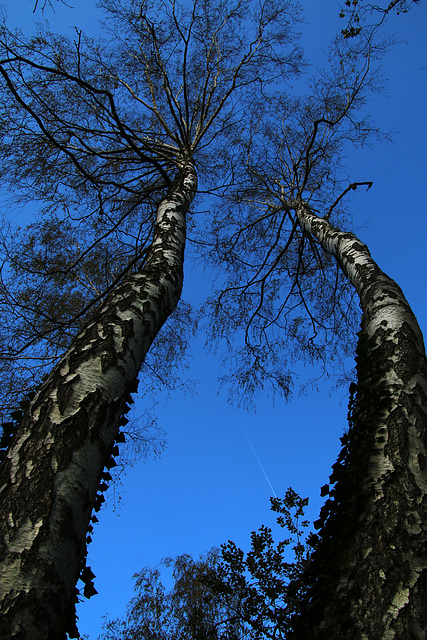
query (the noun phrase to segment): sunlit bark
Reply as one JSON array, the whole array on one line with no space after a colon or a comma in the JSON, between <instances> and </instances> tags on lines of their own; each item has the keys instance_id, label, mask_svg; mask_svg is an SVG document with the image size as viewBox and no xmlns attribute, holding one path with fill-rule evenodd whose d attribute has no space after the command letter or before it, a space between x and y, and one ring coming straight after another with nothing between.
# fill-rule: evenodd
<instances>
[{"instance_id":1,"label":"sunlit bark","mask_svg":"<svg viewBox=\"0 0 427 640\"><path fill-rule=\"evenodd\" d=\"M330 508L334 513L320 528L321 544L313 559L310 605L302 615L303 626L296 638L309 638L373 640L425 639L427 626L426 588L427 584L426 554L427 532L427 465L426 442L427 407L427 366L423 338L414 314L397 284L379 269L368 250L355 235L337 230L327 221L312 214L308 208L300 207L297 211L298 220L304 231L316 239L325 251L335 256L343 271L359 293L363 314L358 353L358 380L355 408L353 414L346 474ZM352 486L342 486L348 480Z\"/></svg>"},{"instance_id":2,"label":"sunlit bark","mask_svg":"<svg viewBox=\"0 0 427 640\"><path fill-rule=\"evenodd\" d=\"M85 554L85 536L101 474L111 452L129 396L146 353L160 328L177 305L182 289L185 234L185 216L196 190L196 176L192 165L187 165L159 205L154 236L146 263L140 272L125 278L82 331L42 387L24 418L1 468L0 485L0 521L1 525L0 554L0 638L64 639L66 630L73 632L74 616L74 590Z\"/></svg>"}]
</instances>

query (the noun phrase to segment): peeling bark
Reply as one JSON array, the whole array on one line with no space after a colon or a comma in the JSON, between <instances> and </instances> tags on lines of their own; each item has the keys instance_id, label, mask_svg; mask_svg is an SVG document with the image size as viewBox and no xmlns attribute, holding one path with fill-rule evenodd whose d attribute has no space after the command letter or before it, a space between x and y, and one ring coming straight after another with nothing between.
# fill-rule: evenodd
<instances>
[{"instance_id":1,"label":"peeling bark","mask_svg":"<svg viewBox=\"0 0 427 640\"><path fill-rule=\"evenodd\" d=\"M113 292L91 321L79 334L70 348L42 386L23 419L0 470L0 637L9 639L50 640L65 638L65 631L72 632L75 619L74 606L75 587L86 551L85 538L101 474L110 456L130 392L134 387L143 360L158 331L176 306L182 290L185 235L185 217L196 190L196 173L189 163L159 205L153 241L145 264L140 273L127 276Z\"/></svg>"},{"instance_id":2,"label":"peeling bark","mask_svg":"<svg viewBox=\"0 0 427 640\"><path fill-rule=\"evenodd\" d=\"M356 399L345 460L319 533L320 541L309 570L309 593L294 637L331 640L420 640L426 638L427 620L427 495L427 455L426 451L427 399L427 365L423 338L414 314L397 284L379 269L368 250L355 235L339 231L304 207L296 210L300 226L319 242L323 250L333 255L358 292L363 313L357 360L358 376Z\"/></svg>"}]
</instances>

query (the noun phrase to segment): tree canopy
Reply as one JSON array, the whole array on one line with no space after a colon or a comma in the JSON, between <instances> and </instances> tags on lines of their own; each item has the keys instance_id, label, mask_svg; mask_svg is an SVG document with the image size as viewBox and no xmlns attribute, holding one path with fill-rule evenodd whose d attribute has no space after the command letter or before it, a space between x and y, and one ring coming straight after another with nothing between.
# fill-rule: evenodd
<instances>
[{"instance_id":1,"label":"tree canopy","mask_svg":"<svg viewBox=\"0 0 427 640\"><path fill-rule=\"evenodd\" d=\"M227 276L209 302L214 320L209 328L213 341L225 339L236 346L226 358L231 366L224 379L235 395L248 399L258 386L269 386L286 397L292 389L294 381L292 365L299 360L320 365L320 377L337 371L340 356L353 356L360 315L354 289L332 255L319 249L312 237L301 230L294 212L298 202L306 202L312 210L342 229L351 224L345 198L355 189L370 189L372 182L351 180L344 160L350 146L364 145L383 136L363 111L363 106L379 85L378 62L388 44L377 39L374 31L368 30L350 41L338 38L329 49L329 66L316 72L305 95L294 98L282 94L271 99L255 136L247 146L238 186L227 200L229 214L224 222L221 205L205 239L206 253Z\"/></svg>"},{"instance_id":2,"label":"tree canopy","mask_svg":"<svg viewBox=\"0 0 427 640\"><path fill-rule=\"evenodd\" d=\"M174 638L185 640L253 640L286 638L291 630L304 587L301 578L310 554L309 539L314 545L313 534L307 535L308 521L304 519L304 510L309 500L300 498L293 489L288 488L283 499L271 498L271 509L278 514L277 521L288 536L275 543L271 528L264 526L251 534L251 549L245 554L232 540L194 560L188 554L163 560L160 567L154 569L146 567L134 575L136 593L129 604L126 619L105 621L102 640L150 638L154 640L168 640ZM162 582L162 571L165 567L172 570L172 588L167 591Z\"/></svg>"},{"instance_id":3,"label":"tree canopy","mask_svg":"<svg viewBox=\"0 0 427 640\"><path fill-rule=\"evenodd\" d=\"M141 268L152 237L154 214L159 197L171 184L177 169L190 157L196 164L205 190L220 190L231 180L236 162L235 143L249 127L248 113L260 108L259 96L249 88L255 83L266 96L270 85L298 74L302 58L294 34L298 13L290 3L259 5L239 3L227 6L213 2L195 3L192 8L167 3L154 7L131 3L106 2L102 4L107 13L107 40L95 43L79 32L74 40L47 32L43 27L32 40L3 29L2 74L5 90L1 152L5 160L1 176L13 186L12 197L24 202L30 197L42 205L38 220L19 230L4 230L3 248L4 262L0 304L8 329L2 337L3 395L10 410L20 393L37 385L103 299L125 275ZM177 339L160 339L158 357L146 367L168 380L167 368L161 362L173 362L173 353L183 353L190 316L188 306L182 306L172 330ZM251 28L239 28L252 13Z\"/></svg>"}]
</instances>

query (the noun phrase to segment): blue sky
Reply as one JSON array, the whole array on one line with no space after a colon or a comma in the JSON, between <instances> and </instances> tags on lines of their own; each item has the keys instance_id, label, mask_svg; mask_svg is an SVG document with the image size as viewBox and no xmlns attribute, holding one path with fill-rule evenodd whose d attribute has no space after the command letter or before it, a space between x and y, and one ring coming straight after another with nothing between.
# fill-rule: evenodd
<instances>
[{"instance_id":1,"label":"blue sky","mask_svg":"<svg viewBox=\"0 0 427 640\"><path fill-rule=\"evenodd\" d=\"M184 397L178 393L168 400L163 393L156 393L159 425L167 432L167 448L158 461L146 461L129 470L123 482L121 505L114 511L112 502L102 510L89 550L89 563L97 577L95 586L100 594L79 606L80 632L95 640L100 631L103 616L121 616L132 593L132 574L145 565L155 566L163 557L186 553L197 555L230 539L247 549L251 531L272 520L269 511L270 482L279 496L291 485L303 496L310 496L310 517L315 520L321 503L319 489L326 481L339 449L339 437L346 427L347 395L344 388L331 395L327 387L303 397L296 395L289 404L260 397L254 414L227 405L226 395L218 391L219 359L203 350L204 338L194 341L189 376L198 381L195 397ZM384 60L384 74L388 78L384 95L378 96L367 107L383 130L396 130L392 143L377 143L372 148L352 152L348 159L354 180L372 180L375 186L367 193L357 193L353 200L354 226L383 270L400 284L415 312L424 333L427 328L425 222L426 140L427 54L425 39L427 20L426 3L409 13L390 20L390 29L409 44L397 44ZM310 0L303 2L307 19L303 29L309 57L316 64L334 31L340 26L337 3L333 0ZM93 30L96 13L93 0L69 0L74 8L58 7L51 22L63 31L75 24ZM189 300L209 292L210 278L189 262L186 266L184 298ZM11 24L29 26L33 18L30 0L9 0L6 4ZM242 429L243 425L269 478L267 482ZM142 413L144 406L142 401L136 408Z\"/></svg>"}]
</instances>

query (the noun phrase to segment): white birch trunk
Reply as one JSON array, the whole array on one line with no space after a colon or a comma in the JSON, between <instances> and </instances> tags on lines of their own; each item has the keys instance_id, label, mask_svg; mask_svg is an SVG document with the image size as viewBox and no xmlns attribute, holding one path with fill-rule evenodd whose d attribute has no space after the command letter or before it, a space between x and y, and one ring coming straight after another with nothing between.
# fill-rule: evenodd
<instances>
[{"instance_id":1,"label":"white birch trunk","mask_svg":"<svg viewBox=\"0 0 427 640\"><path fill-rule=\"evenodd\" d=\"M0 638L30 640L64 639L66 630L73 631L75 587L85 553L85 538L97 489L104 466L110 455L130 391L134 386L143 360L158 331L176 306L182 290L186 213L195 194L197 181L194 168L188 164L159 205L153 240L146 263L140 273L126 277L79 335L42 387L24 417L0 471Z\"/></svg>"},{"instance_id":2,"label":"white birch trunk","mask_svg":"<svg viewBox=\"0 0 427 640\"><path fill-rule=\"evenodd\" d=\"M333 508L335 513L320 531L322 541L313 561L314 585L309 593L311 614L305 619L308 623L296 637L335 640L425 640L427 625L427 456L426 452L427 402L427 367L423 338L414 314L397 284L379 269L367 249L354 234L337 231L327 221L312 214L307 206L297 209L298 220L302 228L320 243L323 250L335 256L342 270L355 287L360 297L363 314L358 357L358 383L347 475L336 493L340 498Z\"/></svg>"}]
</instances>

